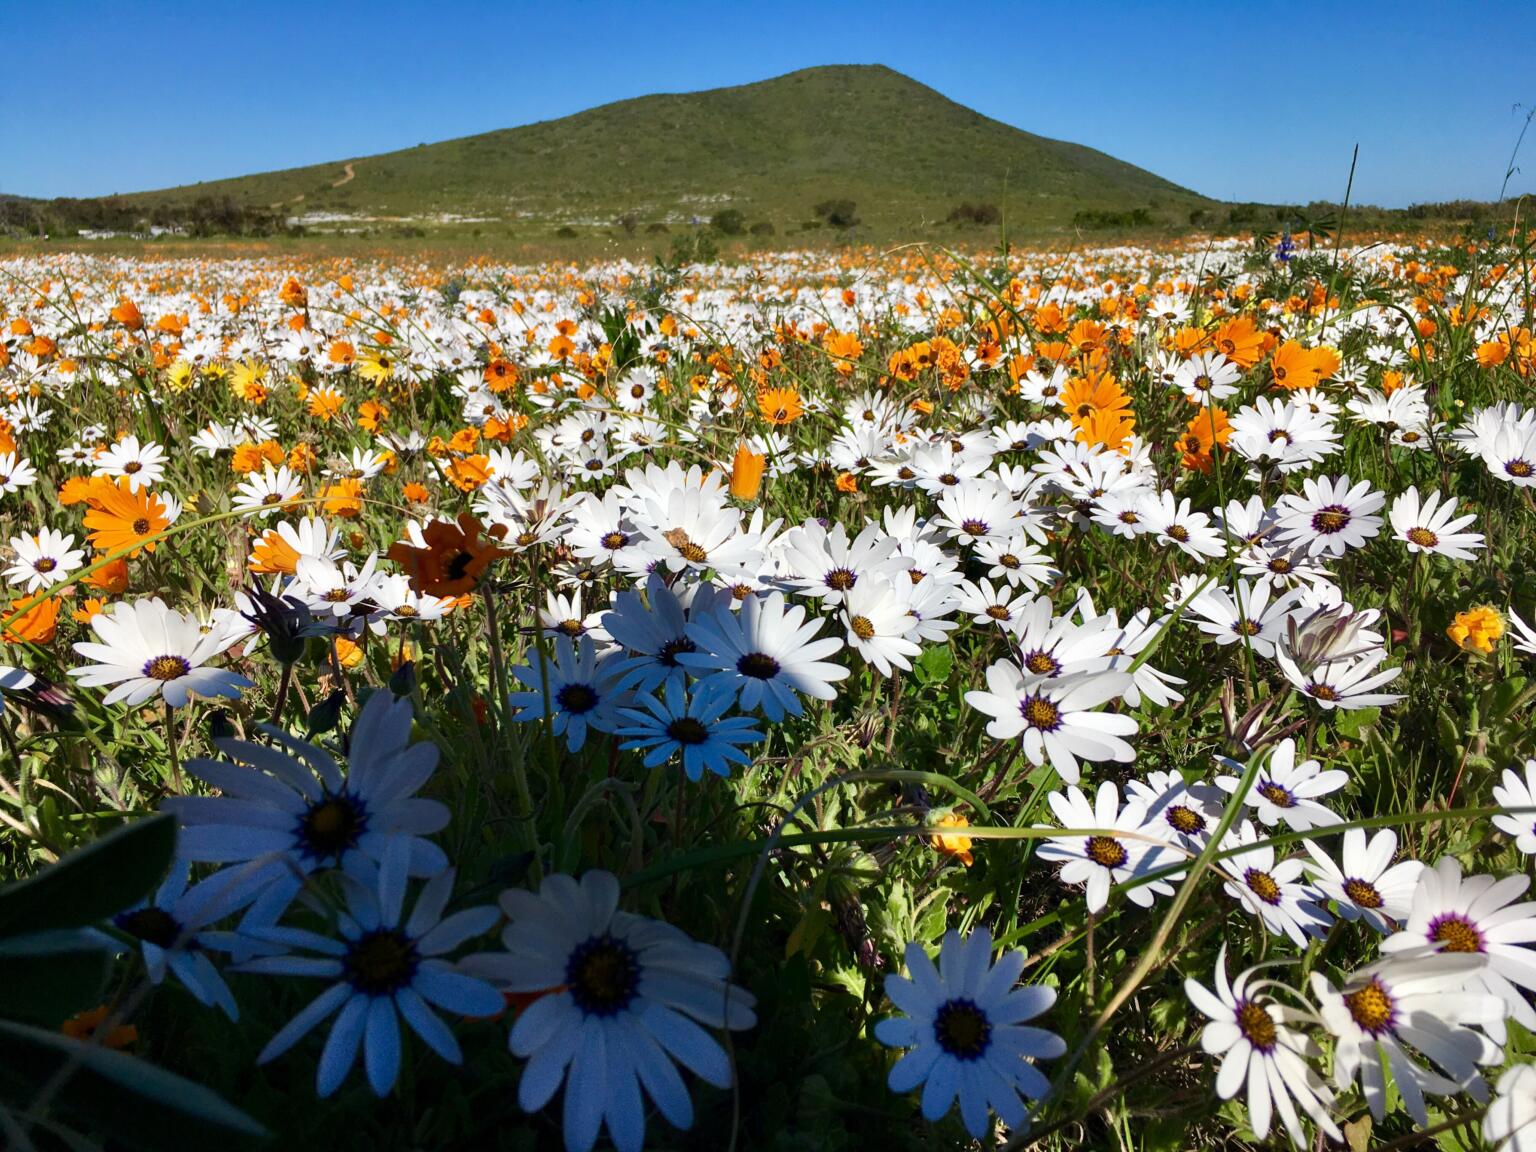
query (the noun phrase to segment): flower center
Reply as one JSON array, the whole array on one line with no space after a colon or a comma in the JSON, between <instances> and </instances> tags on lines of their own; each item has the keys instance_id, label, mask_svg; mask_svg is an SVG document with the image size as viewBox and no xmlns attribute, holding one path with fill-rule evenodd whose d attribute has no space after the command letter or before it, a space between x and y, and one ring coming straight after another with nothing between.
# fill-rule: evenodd
<instances>
[{"instance_id":1,"label":"flower center","mask_svg":"<svg viewBox=\"0 0 1536 1152\"><path fill-rule=\"evenodd\" d=\"M1406 539L1410 542L1421 547L1432 548L1438 544L1439 540L1435 533L1422 527L1415 527L1408 530L1405 534Z\"/></svg>"},{"instance_id":2,"label":"flower center","mask_svg":"<svg viewBox=\"0 0 1536 1152\"><path fill-rule=\"evenodd\" d=\"M363 935L351 943L343 959L343 976L354 988L370 997L387 996L409 984L415 975L419 959L415 943L397 928L380 928Z\"/></svg>"},{"instance_id":3,"label":"flower center","mask_svg":"<svg viewBox=\"0 0 1536 1152\"><path fill-rule=\"evenodd\" d=\"M583 714L592 710L598 703L598 694L589 685L577 683L563 685L556 694L556 700L562 710L574 714Z\"/></svg>"},{"instance_id":4,"label":"flower center","mask_svg":"<svg viewBox=\"0 0 1536 1152\"><path fill-rule=\"evenodd\" d=\"M968 998L955 998L941 1004L935 1015L933 1027L936 1041L946 1053L961 1061L973 1061L982 1057L989 1048L992 1037L992 1026L985 1012Z\"/></svg>"},{"instance_id":5,"label":"flower center","mask_svg":"<svg viewBox=\"0 0 1536 1152\"><path fill-rule=\"evenodd\" d=\"M1371 882L1357 878L1347 878L1342 886L1344 892L1349 899L1359 907L1369 909L1377 909L1383 906L1384 901L1378 889Z\"/></svg>"},{"instance_id":6,"label":"flower center","mask_svg":"<svg viewBox=\"0 0 1536 1152\"><path fill-rule=\"evenodd\" d=\"M839 567L831 570L824 576L824 582L827 587L835 591L845 591L851 589L857 582L857 574L848 569Z\"/></svg>"},{"instance_id":7,"label":"flower center","mask_svg":"<svg viewBox=\"0 0 1536 1152\"><path fill-rule=\"evenodd\" d=\"M605 549L616 550L623 548L628 543L628 535L616 530L607 533L602 536L600 542Z\"/></svg>"},{"instance_id":8,"label":"flower center","mask_svg":"<svg viewBox=\"0 0 1536 1152\"><path fill-rule=\"evenodd\" d=\"M1012 618L1009 610L1005 605L994 604L988 606L985 610L985 615L996 621L1006 621Z\"/></svg>"},{"instance_id":9,"label":"flower center","mask_svg":"<svg viewBox=\"0 0 1536 1152\"><path fill-rule=\"evenodd\" d=\"M685 530L681 528L675 528L663 534L663 538L675 548L680 556L691 563L702 563L707 559L708 553L704 548L692 541Z\"/></svg>"},{"instance_id":10,"label":"flower center","mask_svg":"<svg viewBox=\"0 0 1536 1152\"><path fill-rule=\"evenodd\" d=\"M1206 826L1206 821L1196 810L1184 805L1174 805L1167 810L1166 817L1167 823L1176 830L1185 834L1194 834L1204 830Z\"/></svg>"},{"instance_id":11,"label":"flower center","mask_svg":"<svg viewBox=\"0 0 1536 1152\"><path fill-rule=\"evenodd\" d=\"M1233 631L1240 635L1249 637L1257 635L1261 632L1261 628L1259 624L1246 618L1239 618L1233 625Z\"/></svg>"},{"instance_id":12,"label":"flower center","mask_svg":"<svg viewBox=\"0 0 1536 1152\"><path fill-rule=\"evenodd\" d=\"M1029 654L1024 661L1024 667L1030 672L1037 675L1055 676L1061 670L1061 664L1053 655L1042 650L1038 650Z\"/></svg>"},{"instance_id":13,"label":"flower center","mask_svg":"<svg viewBox=\"0 0 1536 1152\"><path fill-rule=\"evenodd\" d=\"M1244 1037L1258 1050L1266 1053L1272 1051L1277 1041L1277 1030L1273 1018L1264 1007L1252 1001L1240 1001L1236 1008L1236 1023Z\"/></svg>"},{"instance_id":14,"label":"flower center","mask_svg":"<svg viewBox=\"0 0 1536 1152\"><path fill-rule=\"evenodd\" d=\"M861 640L870 640L875 634L876 630L874 625L867 616L857 615L850 620L850 630Z\"/></svg>"},{"instance_id":15,"label":"flower center","mask_svg":"<svg viewBox=\"0 0 1536 1152\"><path fill-rule=\"evenodd\" d=\"M1469 920L1461 915L1449 914L1435 919L1430 925L1429 940L1442 945L1442 951L1454 953L1478 953L1484 951L1482 932Z\"/></svg>"},{"instance_id":16,"label":"flower center","mask_svg":"<svg viewBox=\"0 0 1536 1152\"><path fill-rule=\"evenodd\" d=\"M566 970L566 983L577 1007L588 1016L612 1017L629 1006L636 996L641 975L638 958L633 950L610 934L605 933L588 939L571 951Z\"/></svg>"},{"instance_id":17,"label":"flower center","mask_svg":"<svg viewBox=\"0 0 1536 1152\"><path fill-rule=\"evenodd\" d=\"M1522 459L1518 458L1505 463L1505 473L1518 478L1530 478L1536 471L1536 464Z\"/></svg>"},{"instance_id":18,"label":"flower center","mask_svg":"<svg viewBox=\"0 0 1536 1152\"><path fill-rule=\"evenodd\" d=\"M1060 710L1051 700L1044 697L1031 695L1024 698L1020 704L1021 715L1031 727L1044 731L1053 731L1060 726Z\"/></svg>"},{"instance_id":19,"label":"flower center","mask_svg":"<svg viewBox=\"0 0 1536 1152\"><path fill-rule=\"evenodd\" d=\"M769 680L778 675L781 667L778 661L765 653L754 652L743 655L737 662L737 669L742 675L761 680Z\"/></svg>"},{"instance_id":20,"label":"flower center","mask_svg":"<svg viewBox=\"0 0 1536 1152\"><path fill-rule=\"evenodd\" d=\"M144 907L116 916L114 922L118 928L140 940L167 949L172 948L180 934L181 926L177 920L164 910L156 907Z\"/></svg>"},{"instance_id":21,"label":"flower center","mask_svg":"<svg viewBox=\"0 0 1536 1152\"><path fill-rule=\"evenodd\" d=\"M1350 518L1350 513L1348 509L1339 505L1330 505L1316 512L1312 518L1311 524L1315 531L1325 534L1335 534L1341 531L1348 525Z\"/></svg>"},{"instance_id":22,"label":"flower center","mask_svg":"<svg viewBox=\"0 0 1536 1152\"><path fill-rule=\"evenodd\" d=\"M48 573L52 571L56 568L58 563L56 559L49 557L42 557L35 561L33 566L35 571L39 573Z\"/></svg>"},{"instance_id":23,"label":"flower center","mask_svg":"<svg viewBox=\"0 0 1536 1152\"><path fill-rule=\"evenodd\" d=\"M1307 691L1317 699L1328 701L1336 701L1341 698L1339 692L1331 686L1326 684L1314 682L1308 685Z\"/></svg>"},{"instance_id":24,"label":"flower center","mask_svg":"<svg viewBox=\"0 0 1536 1152\"><path fill-rule=\"evenodd\" d=\"M1378 977L1373 977L1371 981L1361 988L1342 997L1352 1018L1359 1027L1368 1033L1379 1034L1389 1028L1395 1016L1395 1005L1392 997Z\"/></svg>"},{"instance_id":25,"label":"flower center","mask_svg":"<svg viewBox=\"0 0 1536 1152\"><path fill-rule=\"evenodd\" d=\"M1293 568L1293 564L1288 558L1281 556L1276 556L1271 559L1268 564L1269 570L1277 574L1289 574Z\"/></svg>"},{"instance_id":26,"label":"flower center","mask_svg":"<svg viewBox=\"0 0 1536 1152\"><path fill-rule=\"evenodd\" d=\"M179 655L162 655L148 660L143 667L143 675L149 678L164 682L174 681L190 673L191 665L187 659Z\"/></svg>"},{"instance_id":27,"label":"flower center","mask_svg":"<svg viewBox=\"0 0 1536 1152\"><path fill-rule=\"evenodd\" d=\"M1190 534L1188 529L1182 525L1174 524L1167 529L1166 534L1172 539L1179 542L1187 542L1190 538Z\"/></svg>"},{"instance_id":28,"label":"flower center","mask_svg":"<svg viewBox=\"0 0 1536 1152\"><path fill-rule=\"evenodd\" d=\"M696 746L707 742L709 735L707 726L695 717L683 716L675 719L669 723L665 731L670 738L681 745Z\"/></svg>"},{"instance_id":29,"label":"flower center","mask_svg":"<svg viewBox=\"0 0 1536 1152\"><path fill-rule=\"evenodd\" d=\"M1128 861L1128 851L1114 836L1089 836L1085 845L1085 854L1089 860L1106 868L1117 868L1122 866Z\"/></svg>"},{"instance_id":30,"label":"flower center","mask_svg":"<svg viewBox=\"0 0 1536 1152\"><path fill-rule=\"evenodd\" d=\"M1290 808L1295 806L1295 800L1292 794L1286 788L1271 781L1265 781L1257 786L1256 791L1272 804L1280 808Z\"/></svg>"},{"instance_id":31,"label":"flower center","mask_svg":"<svg viewBox=\"0 0 1536 1152\"><path fill-rule=\"evenodd\" d=\"M975 536L984 536L988 534L988 526L986 522L974 519L962 521L961 527L962 531L968 535Z\"/></svg>"},{"instance_id":32,"label":"flower center","mask_svg":"<svg viewBox=\"0 0 1536 1152\"><path fill-rule=\"evenodd\" d=\"M554 629L570 637L578 637L586 632L586 627L582 621L574 619L567 619L557 623Z\"/></svg>"},{"instance_id":33,"label":"flower center","mask_svg":"<svg viewBox=\"0 0 1536 1152\"><path fill-rule=\"evenodd\" d=\"M1272 906L1279 904L1281 897L1281 887L1269 872L1250 867L1245 873L1244 880L1249 889L1262 901Z\"/></svg>"},{"instance_id":34,"label":"flower center","mask_svg":"<svg viewBox=\"0 0 1536 1152\"><path fill-rule=\"evenodd\" d=\"M131 475L135 474L142 470L143 464L137 460L133 460L126 463L123 467L124 473Z\"/></svg>"},{"instance_id":35,"label":"flower center","mask_svg":"<svg viewBox=\"0 0 1536 1152\"><path fill-rule=\"evenodd\" d=\"M150 522L147 518L141 517L132 521L131 529L134 534L140 536L147 535L150 530Z\"/></svg>"},{"instance_id":36,"label":"flower center","mask_svg":"<svg viewBox=\"0 0 1536 1152\"><path fill-rule=\"evenodd\" d=\"M297 838L304 856L320 859L337 859L356 845L367 826L367 812L362 800L344 791L338 794L324 794L318 802L311 805L299 819Z\"/></svg>"}]
</instances>

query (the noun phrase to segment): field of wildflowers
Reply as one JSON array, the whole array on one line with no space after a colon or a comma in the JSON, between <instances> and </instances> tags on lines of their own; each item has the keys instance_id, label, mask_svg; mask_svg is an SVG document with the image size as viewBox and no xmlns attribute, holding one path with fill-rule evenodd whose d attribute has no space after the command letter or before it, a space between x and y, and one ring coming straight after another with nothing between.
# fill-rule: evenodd
<instances>
[{"instance_id":1,"label":"field of wildflowers","mask_svg":"<svg viewBox=\"0 0 1536 1152\"><path fill-rule=\"evenodd\" d=\"M1536 903L1525 901L1536 840L1536 566L1531 236L1309 250L1239 241L1071 252L810 251L689 265L29 256L0 261L0 536L7 593L0 674L0 1131L14 1148L245 1146L414 1149L1351 1148L1536 1149Z\"/></svg>"}]
</instances>

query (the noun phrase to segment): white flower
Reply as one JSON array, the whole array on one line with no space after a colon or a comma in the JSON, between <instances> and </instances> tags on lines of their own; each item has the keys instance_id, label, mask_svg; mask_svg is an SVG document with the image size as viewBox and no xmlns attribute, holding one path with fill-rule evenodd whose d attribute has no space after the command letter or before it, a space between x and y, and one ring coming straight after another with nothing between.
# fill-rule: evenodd
<instances>
[{"instance_id":1,"label":"white flower","mask_svg":"<svg viewBox=\"0 0 1536 1152\"><path fill-rule=\"evenodd\" d=\"M1409 913L1423 864L1412 858L1393 865L1398 836L1390 829L1382 829L1368 843L1365 829L1353 828L1344 832L1342 861L1337 863L1310 838L1302 843L1312 860L1306 866L1320 892L1334 901L1339 915L1348 921L1363 920L1378 932L1386 933Z\"/></svg>"},{"instance_id":2,"label":"white flower","mask_svg":"<svg viewBox=\"0 0 1536 1152\"><path fill-rule=\"evenodd\" d=\"M0 454L0 496L36 484L37 474L31 463L14 452Z\"/></svg>"},{"instance_id":3,"label":"white flower","mask_svg":"<svg viewBox=\"0 0 1536 1152\"><path fill-rule=\"evenodd\" d=\"M1359 547L1380 532L1381 518L1376 514L1385 502L1385 495L1372 489L1366 481L1351 485L1350 477L1346 475L1336 480L1329 478L1308 478L1303 483L1305 495L1286 495L1278 502L1275 534L1280 543L1314 554L1321 553L1337 557L1349 549Z\"/></svg>"},{"instance_id":4,"label":"white flower","mask_svg":"<svg viewBox=\"0 0 1536 1152\"><path fill-rule=\"evenodd\" d=\"M265 516L277 511L283 511L303 495L303 480L285 465L274 470L269 463L261 475L248 478L236 488L233 509L249 516Z\"/></svg>"},{"instance_id":5,"label":"white flower","mask_svg":"<svg viewBox=\"0 0 1536 1152\"><path fill-rule=\"evenodd\" d=\"M1219 352L1204 352L1181 364L1174 374L1173 384L1193 403L1204 406L1233 395L1237 390L1236 385L1241 377L1241 369Z\"/></svg>"},{"instance_id":6,"label":"white flower","mask_svg":"<svg viewBox=\"0 0 1536 1152\"><path fill-rule=\"evenodd\" d=\"M1089 913L1096 913L1106 905L1112 884L1130 881L1180 859L1180 852L1148 840L1144 828L1147 821L1146 809L1136 800L1121 808L1117 787L1112 781L1101 782L1092 805L1077 786L1051 793L1047 799L1062 828L1079 831L1098 830L1092 835L1053 836L1040 845L1037 854L1043 860L1064 862L1058 878L1065 884L1086 883L1086 906ZM1173 889L1166 879L1129 887L1125 897L1141 907L1151 907L1156 895L1172 895Z\"/></svg>"},{"instance_id":7,"label":"white flower","mask_svg":"<svg viewBox=\"0 0 1536 1152\"><path fill-rule=\"evenodd\" d=\"M329 978L334 982L271 1038L257 1058L259 1064L277 1058L333 1013L337 1015L321 1054L316 1077L316 1094L329 1097L345 1080L362 1049L369 1087L381 1098L394 1087L402 1054L400 1019L441 1058L453 1064L463 1063L459 1043L432 1008L458 1016L493 1016L505 1008L504 998L492 985L461 972L444 957L470 939L490 930L498 918L497 908L487 906L465 909L443 917L456 875L451 869L438 874L423 886L407 919L405 912L409 848L403 840L392 841L371 883L350 880L345 887L348 908L337 917L338 939L297 927L268 928L255 933L257 940L311 953L259 956L236 966L242 972Z\"/></svg>"},{"instance_id":8,"label":"white flower","mask_svg":"<svg viewBox=\"0 0 1536 1152\"><path fill-rule=\"evenodd\" d=\"M780 721L785 714L802 715L801 694L825 701L837 698L832 684L849 676L848 668L825 661L845 645L839 637L815 638L823 625L820 617L806 621L806 609L800 605L786 605L783 593L775 591L766 596L749 595L738 613L717 602L712 612L687 624L686 633L698 650L678 653L676 659L686 667L699 669L704 683L728 684L740 693L740 709L746 713L760 706L768 720Z\"/></svg>"},{"instance_id":9,"label":"white flower","mask_svg":"<svg viewBox=\"0 0 1536 1152\"><path fill-rule=\"evenodd\" d=\"M703 1028L742 1030L755 1025L754 997L729 983L729 960L719 949L695 941L667 923L617 910L620 884L610 872L588 871L579 882L563 873L546 877L537 893L506 890L499 901L509 921L502 936L506 954L483 953L466 960L464 968L514 992L545 993L519 1014L508 1038L512 1053L528 1061L517 1087L520 1106L530 1112L542 1109L565 1082L564 1141L569 1152L590 1150L604 1125L619 1152L638 1152L645 1140L644 1092L673 1127L689 1129L695 1114L676 1062L717 1088L731 1085L731 1066L724 1050Z\"/></svg>"},{"instance_id":10,"label":"white flower","mask_svg":"<svg viewBox=\"0 0 1536 1152\"><path fill-rule=\"evenodd\" d=\"M254 682L233 672L207 667L206 663L230 645L232 638L218 630L204 633L198 618L167 607L159 598L145 598L132 602L122 601L92 617L90 623L100 642L77 642L73 649L94 664L68 670L87 687L115 685L103 701L138 706L159 695L172 707L185 707L192 695L237 698Z\"/></svg>"},{"instance_id":11,"label":"white flower","mask_svg":"<svg viewBox=\"0 0 1536 1152\"><path fill-rule=\"evenodd\" d=\"M1454 857L1446 856L1420 874L1410 912L1399 933L1382 942L1384 954L1428 947L1447 953L1483 956L1487 964L1468 975L1466 990L1485 991L1503 1001L1510 1017L1527 1030L1536 1030L1536 1013L1526 996L1536 989L1536 950L1528 946L1536 937L1536 902L1513 903L1529 886L1529 876L1516 874L1499 879L1486 875L1463 877L1460 864ZM1501 1018L1488 1024L1489 1035L1501 1044L1505 1038L1505 1025Z\"/></svg>"},{"instance_id":12,"label":"white flower","mask_svg":"<svg viewBox=\"0 0 1536 1152\"><path fill-rule=\"evenodd\" d=\"M1338 770L1322 771L1320 763L1313 758L1297 763L1295 739L1288 737L1275 745L1242 801L1244 805L1253 808L1260 823L1269 828L1282 823L1287 827L1300 831L1339 823L1342 817L1317 802L1317 798L1335 792L1349 782L1348 773ZM1243 765L1224 757L1218 757L1218 762L1238 774L1216 777L1216 784L1228 793L1235 793L1241 782Z\"/></svg>"},{"instance_id":13,"label":"white flower","mask_svg":"<svg viewBox=\"0 0 1536 1152\"><path fill-rule=\"evenodd\" d=\"M1029 675L1010 661L1000 661L987 668L987 691L973 690L965 693L966 704L992 717L986 732L997 740L1022 737L1025 756L1036 766L1049 762L1068 784L1080 780L1079 760L1130 762L1136 751L1123 737L1135 734L1138 725L1134 717L1092 710L1125 692L1132 682L1131 677L1121 672L1081 673L1059 677Z\"/></svg>"},{"instance_id":14,"label":"white flower","mask_svg":"<svg viewBox=\"0 0 1536 1152\"><path fill-rule=\"evenodd\" d=\"M1401 667L1375 672L1376 667L1386 658L1386 650L1378 649L1355 658L1346 658L1318 663L1305 672L1282 646L1277 652L1277 661L1283 673L1297 689L1320 705L1325 710L1379 707L1395 703L1403 698L1401 694L1381 693L1371 691L1396 679L1403 672Z\"/></svg>"},{"instance_id":15,"label":"white flower","mask_svg":"<svg viewBox=\"0 0 1536 1152\"><path fill-rule=\"evenodd\" d=\"M917 943L909 943L904 951L908 976L887 975L885 991L901 1014L877 1022L874 1036L884 1045L909 1049L892 1067L887 1084L893 1092L904 1093L923 1085L921 1104L924 1117L933 1122L948 1113L958 1095L962 1119L972 1138L986 1139L992 1111L1015 1133L1026 1130L1029 1115L1021 1097L1043 1100L1050 1084L1033 1062L1062 1056L1067 1046L1057 1034L1025 1023L1051 1008L1057 991L1043 985L1016 987L1026 958L1022 951L1007 951L992 965L990 932L983 927L964 938L952 929L944 935L937 968Z\"/></svg>"},{"instance_id":16,"label":"white flower","mask_svg":"<svg viewBox=\"0 0 1536 1152\"><path fill-rule=\"evenodd\" d=\"M1498 998L1465 989L1466 979L1483 963L1480 957L1426 953L1421 950L1382 960L1357 972L1338 990L1320 973L1312 973L1312 986L1325 1025L1336 1038L1333 1079L1340 1089L1348 1088L1358 1075L1363 1095L1377 1121L1384 1117L1389 1071L1410 1116L1422 1127L1429 1123L1425 1094L1448 1095L1467 1090L1476 1100L1486 1099L1486 1087L1476 1065L1497 1062L1501 1050L1475 1028L1501 1020L1504 1008ZM1414 1048L1441 1070L1437 1073L1415 1061Z\"/></svg>"},{"instance_id":17,"label":"white flower","mask_svg":"<svg viewBox=\"0 0 1536 1152\"><path fill-rule=\"evenodd\" d=\"M166 456L164 449L154 442L140 443L136 436L128 435L97 456L94 476L125 477L132 492L158 483L164 476Z\"/></svg>"},{"instance_id":18,"label":"white flower","mask_svg":"<svg viewBox=\"0 0 1536 1152\"><path fill-rule=\"evenodd\" d=\"M1220 859L1218 866L1228 877L1223 889L1251 914L1258 917L1266 931L1285 935L1299 948L1306 948L1308 936L1321 936L1332 918L1318 905L1315 891L1302 880L1303 861L1294 857L1276 862L1274 846L1258 844L1260 837L1254 825L1245 819L1240 825L1229 830L1222 849L1242 849Z\"/></svg>"},{"instance_id":19,"label":"white flower","mask_svg":"<svg viewBox=\"0 0 1536 1152\"><path fill-rule=\"evenodd\" d=\"M1526 809L1518 814L1504 812L1491 818L1494 826L1514 837L1517 849L1524 854L1536 854L1536 799L1536 759L1526 759L1523 779L1512 767L1504 771L1501 785L1495 785L1491 791L1497 804L1506 809Z\"/></svg>"},{"instance_id":20,"label":"white flower","mask_svg":"<svg viewBox=\"0 0 1536 1152\"><path fill-rule=\"evenodd\" d=\"M1307 1143L1295 1105L1335 1141L1343 1137L1328 1112L1334 1097L1312 1065L1322 1052L1311 1039L1289 1026L1310 1017L1275 1001L1265 990L1274 982L1253 979L1259 968L1248 968L1229 984L1226 972L1226 945L1224 941L1217 955L1215 993L1191 978L1183 985L1190 1002L1211 1021L1202 1031L1201 1044L1206 1053L1221 1057L1216 1084L1218 1097L1231 1100L1245 1085L1250 1124L1261 1141L1269 1134L1273 1112L1278 1112L1293 1145L1301 1149Z\"/></svg>"},{"instance_id":21,"label":"white flower","mask_svg":"<svg viewBox=\"0 0 1536 1152\"><path fill-rule=\"evenodd\" d=\"M920 654L921 648L912 637L915 620L889 580L879 576L869 576L845 592L839 617L847 630L847 644L882 674L890 676L893 669L911 670L911 658Z\"/></svg>"},{"instance_id":22,"label":"white flower","mask_svg":"<svg viewBox=\"0 0 1536 1152\"><path fill-rule=\"evenodd\" d=\"M1410 487L1393 502L1389 517L1394 535L1405 544L1410 553L1427 552L1446 556L1455 560L1471 560L1484 545L1484 535L1462 530L1477 521L1476 513L1455 517L1456 503L1454 499L1443 499L1439 490L1432 491L1421 505L1417 487Z\"/></svg>"},{"instance_id":23,"label":"white flower","mask_svg":"<svg viewBox=\"0 0 1536 1152\"><path fill-rule=\"evenodd\" d=\"M45 528L33 536L12 537L9 543L16 554L14 563L4 572L11 585L24 585L26 591L33 592L53 585L81 566L85 554L83 550L72 548L76 537Z\"/></svg>"},{"instance_id":24,"label":"white flower","mask_svg":"<svg viewBox=\"0 0 1536 1152\"><path fill-rule=\"evenodd\" d=\"M1523 1063L1514 1065L1503 1073L1495 1086L1495 1096L1484 1117L1483 1138L1498 1152L1536 1152L1536 1065Z\"/></svg>"}]
</instances>

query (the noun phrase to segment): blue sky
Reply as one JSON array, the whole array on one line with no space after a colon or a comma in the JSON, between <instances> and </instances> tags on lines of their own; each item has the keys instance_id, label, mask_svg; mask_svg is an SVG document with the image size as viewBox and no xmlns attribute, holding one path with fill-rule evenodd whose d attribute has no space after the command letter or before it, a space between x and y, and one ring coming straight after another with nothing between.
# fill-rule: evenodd
<instances>
[{"instance_id":1,"label":"blue sky","mask_svg":"<svg viewBox=\"0 0 1536 1152\"><path fill-rule=\"evenodd\" d=\"M1535 104L1536 4L1354 0L1351 4L1231 2L905 4L898 0L870 3L525 3L290 0L171 2L165 0L0 0L7 47L0 68L0 191L47 196L123 192L367 154L554 117L625 97L750 82L819 63L884 63L994 118L1034 132L1090 145L1216 198L1290 202L1342 196L1353 145L1361 145L1354 199L1386 205L1497 194L1526 108ZM1536 191L1535 130L1510 191Z\"/></svg>"}]
</instances>

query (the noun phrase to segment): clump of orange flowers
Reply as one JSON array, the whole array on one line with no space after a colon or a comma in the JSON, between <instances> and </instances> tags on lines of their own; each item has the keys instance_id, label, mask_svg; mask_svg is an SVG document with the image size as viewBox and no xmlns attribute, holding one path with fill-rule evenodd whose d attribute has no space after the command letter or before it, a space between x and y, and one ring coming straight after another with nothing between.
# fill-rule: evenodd
<instances>
[{"instance_id":1,"label":"clump of orange flowers","mask_svg":"<svg viewBox=\"0 0 1536 1152\"><path fill-rule=\"evenodd\" d=\"M793 423L803 415L804 407L798 390L791 387L778 387L759 390L757 396L757 402L759 411L764 420L775 426L783 426Z\"/></svg>"}]
</instances>

